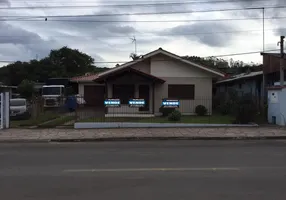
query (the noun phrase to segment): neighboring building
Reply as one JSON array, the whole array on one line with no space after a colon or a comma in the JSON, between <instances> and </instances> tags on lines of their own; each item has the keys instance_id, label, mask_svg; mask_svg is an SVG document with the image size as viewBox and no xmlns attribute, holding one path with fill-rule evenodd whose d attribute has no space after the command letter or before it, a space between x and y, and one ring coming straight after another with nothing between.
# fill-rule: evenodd
<instances>
[{"instance_id":1,"label":"neighboring building","mask_svg":"<svg viewBox=\"0 0 286 200\"><path fill-rule=\"evenodd\" d=\"M15 86L9 86L1 84L0 87L0 93L5 92L9 92L10 94L10 98L12 98L12 94L16 91L17 87Z\"/></svg>"},{"instance_id":2,"label":"neighboring building","mask_svg":"<svg viewBox=\"0 0 286 200\"><path fill-rule=\"evenodd\" d=\"M238 92L239 95L248 94L250 94L254 96L259 98L264 94L260 91L262 91L263 79L263 74L263 71L253 72L239 74L220 81L216 82L216 95L226 94L229 89L233 89Z\"/></svg>"},{"instance_id":3,"label":"neighboring building","mask_svg":"<svg viewBox=\"0 0 286 200\"><path fill-rule=\"evenodd\" d=\"M212 95L213 81L225 75L217 70L188 61L179 56L159 48L159 49L149 53L136 60L123 64L99 74L91 74L71 79L72 82L77 82L78 86L79 94L83 95L88 105L99 106L104 107L104 98L117 98L121 100L121 108L109 108L105 110L107 114L136 114L146 114L161 115L159 110L163 99L167 98L180 100L180 106L179 110L184 114L194 114L194 110L197 105L204 105L211 115L212 109ZM138 98L145 99L147 105L143 108L129 108L128 101L132 98Z\"/></svg>"},{"instance_id":4,"label":"neighboring building","mask_svg":"<svg viewBox=\"0 0 286 200\"><path fill-rule=\"evenodd\" d=\"M261 53L261 54L263 57L263 70L265 78L265 87L272 86L273 86L275 82L279 82L280 80L280 63L281 55L278 53ZM284 66L284 79L285 81L286 79L286 71ZM285 67L286 65L286 57L284 53L284 65Z\"/></svg>"}]
</instances>

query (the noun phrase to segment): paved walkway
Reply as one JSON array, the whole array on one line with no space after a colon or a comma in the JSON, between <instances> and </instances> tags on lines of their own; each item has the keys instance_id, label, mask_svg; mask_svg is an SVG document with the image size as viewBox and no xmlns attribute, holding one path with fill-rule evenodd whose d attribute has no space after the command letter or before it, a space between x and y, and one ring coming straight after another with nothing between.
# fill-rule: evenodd
<instances>
[{"instance_id":1,"label":"paved walkway","mask_svg":"<svg viewBox=\"0 0 286 200\"><path fill-rule=\"evenodd\" d=\"M249 139L257 138L286 139L286 129L277 127L254 127L250 128L153 128L131 129L92 129L88 130L80 129L82 130L70 129L9 129L0 131L0 142L19 142L30 141L34 142L49 141L65 141L80 140L84 141L91 140L108 140L141 139L232 139L239 138L244 139L251 138Z\"/></svg>"}]
</instances>

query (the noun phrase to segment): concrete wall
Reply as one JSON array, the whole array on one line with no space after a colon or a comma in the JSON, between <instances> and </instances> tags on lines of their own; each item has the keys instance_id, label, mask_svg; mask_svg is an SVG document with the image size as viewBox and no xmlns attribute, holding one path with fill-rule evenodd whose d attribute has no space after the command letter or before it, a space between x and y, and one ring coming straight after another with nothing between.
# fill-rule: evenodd
<instances>
[{"instance_id":1,"label":"concrete wall","mask_svg":"<svg viewBox=\"0 0 286 200\"><path fill-rule=\"evenodd\" d=\"M278 125L285 126L286 124L286 88L279 90L269 90L268 93L268 122L271 123L272 123L272 118L275 117L276 119L276 124ZM272 94L273 93L277 93L278 99L278 101L276 102L272 102L270 97Z\"/></svg>"}]
</instances>

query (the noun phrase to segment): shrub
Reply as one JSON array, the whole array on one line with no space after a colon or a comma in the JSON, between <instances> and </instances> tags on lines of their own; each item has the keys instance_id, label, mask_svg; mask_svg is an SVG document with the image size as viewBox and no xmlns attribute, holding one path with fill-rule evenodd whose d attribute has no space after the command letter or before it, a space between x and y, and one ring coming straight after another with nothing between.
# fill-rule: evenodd
<instances>
[{"instance_id":1,"label":"shrub","mask_svg":"<svg viewBox=\"0 0 286 200\"><path fill-rule=\"evenodd\" d=\"M223 115L228 115L232 113L233 109L232 104L228 102L225 103L219 106L219 112Z\"/></svg>"},{"instance_id":2,"label":"shrub","mask_svg":"<svg viewBox=\"0 0 286 200\"><path fill-rule=\"evenodd\" d=\"M198 116L202 116L206 115L208 110L207 109L206 107L202 105L198 105L197 107L196 105L195 112Z\"/></svg>"},{"instance_id":3,"label":"shrub","mask_svg":"<svg viewBox=\"0 0 286 200\"><path fill-rule=\"evenodd\" d=\"M235 111L236 117L236 123L242 124L246 124L252 122L254 122L257 111L255 103L251 98L250 96L243 96L239 101L237 106L236 109L236 113Z\"/></svg>"},{"instance_id":4,"label":"shrub","mask_svg":"<svg viewBox=\"0 0 286 200\"><path fill-rule=\"evenodd\" d=\"M159 111L161 112L163 117L166 117L170 115L168 114L171 114L174 110L175 112L175 108L168 108L160 107Z\"/></svg>"},{"instance_id":5,"label":"shrub","mask_svg":"<svg viewBox=\"0 0 286 200\"><path fill-rule=\"evenodd\" d=\"M168 119L170 121L180 121L181 119L181 112L177 110L174 110L173 112L169 114Z\"/></svg>"}]
</instances>

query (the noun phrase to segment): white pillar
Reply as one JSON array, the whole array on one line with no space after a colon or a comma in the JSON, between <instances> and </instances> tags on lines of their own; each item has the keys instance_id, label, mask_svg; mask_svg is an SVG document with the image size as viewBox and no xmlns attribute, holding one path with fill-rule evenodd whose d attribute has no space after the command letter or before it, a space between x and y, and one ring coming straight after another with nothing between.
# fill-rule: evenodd
<instances>
[{"instance_id":1,"label":"white pillar","mask_svg":"<svg viewBox=\"0 0 286 200\"><path fill-rule=\"evenodd\" d=\"M0 121L1 125L0 128L3 129L4 127L4 93L2 93L0 94L1 96L0 95L1 101L1 110L0 108L1 116L1 123Z\"/></svg>"},{"instance_id":2,"label":"white pillar","mask_svg":"<svg viewBox=\"0 0 286 200\"><path fill-rule=\"evenodd\" d=\"M9 92L5 92L5 101L4 99L5 103L4 105L5 115L5 128L9 128L10 126L10 94Z\"/></svg>"}]
</instances>

